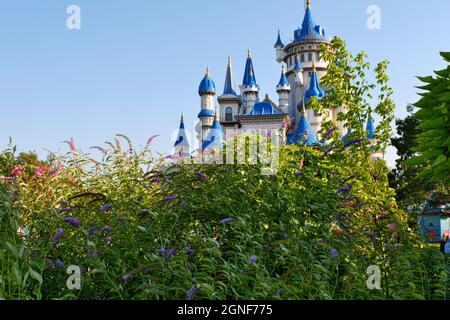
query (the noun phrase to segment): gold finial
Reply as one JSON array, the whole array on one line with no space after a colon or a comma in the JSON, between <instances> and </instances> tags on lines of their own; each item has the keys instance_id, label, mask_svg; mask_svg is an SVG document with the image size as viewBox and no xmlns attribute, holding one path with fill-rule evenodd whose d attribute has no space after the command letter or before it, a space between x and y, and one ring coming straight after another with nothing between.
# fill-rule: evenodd
<instances>
[{"instance_id":1,"label":"gold finial","mask_svg":"<svg viewBox=\"0 0 450 320\"><path fill-rule=\"evenodd\" d=\"M182 111L181 114L181 122L184 122L184 116Z\"/></svg>"},{"instance_id":2,"label":"gold finial","mask_svg":"<svg viewBox=\"0 0 450 320\"><path fill-rule=\"evenodd\" d=\"M207 66L206 72L205 76L209 76L209 66Z\"/></svg>"},{"instance_id":3,"label":"gold finial","mask_svg":"<svg viewBox=\"0 0 450 320\"><path fill-rule=\"evenodd\" d=\"M306 8L309 8L307 9L311 8L311 0L306 0Z\"/></svg>"},{"instance_id":4,"label":"gold finial","mask_svg":"<svg viewBox=\"0 0 450 320\"><path fill-rule=\"evenodd\" d=\"M228 56L228 64L230 67L232 63L231 56Z\"/></svg>"},{"instance_id":5,"label":"gold finial","mask_svg":"<svg viewBox=\"0 0 450 320\"><path fill-rule=\"evenodd\" d=\"M248 58L251 58L251 52L249 48L248 51Z\"/></svg>"},{"instance_id":6,"label":"gold finial","mask_svg":"<svg viewBox=\"0 0 450 320\"><path fill-rule=\"evenodd\" d=\"M306 116L306 110L305 105L303 102L302 111L302 115L305 116Z\"/></svg>"},{"instance_id":7,"label":"gold finial","mask_svg":"<svg viewBox=\"0 0 450 320\"><path fill-rule=\"evenodd\" d=\"M312 66L313 71L316 71L316 66L315 59L313 59Z\"/></svg>"},{"instance_id":8,"label":"gold finial","mask_svg":"<svg viewBox=\"0 0 450 320\"><path fill-rule=\"evenodd\" d=\"M286 64L282 63L282 71L284 74L285 70L285 65Z\"/></svg>"}]
</instances>

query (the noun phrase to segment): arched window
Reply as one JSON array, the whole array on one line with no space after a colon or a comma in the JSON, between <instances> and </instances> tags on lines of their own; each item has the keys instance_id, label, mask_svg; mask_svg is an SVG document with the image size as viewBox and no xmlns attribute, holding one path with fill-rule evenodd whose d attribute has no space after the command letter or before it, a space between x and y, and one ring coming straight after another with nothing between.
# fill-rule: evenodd
<instances>
[{"instance_id":1,"label":"arched window","mask_svg":"<svg viewBox=\"0 0 450 320\"><path fill-rule=\"evenodd\" d=\"M225 108L225 121L228 122L233 122L233 110L231 106L229 106Z\"/></svg>"},{"instance_id":2,"label":"arched window","mask_svg":"<svg viewBox=\"0 0 450 320\"><path fill-rule=\"evenodd\" d=\"M303 52L301 55L301 61L302 63L305 62L305 56Z\"/></svg>"},{"instance_id":3,"label":"arched window","mask_svg":"<svg viewBox=\"0 0 450 320\"><path fill-rule=\"evenodd\" d=\"M311 62L312 61L312 57L313 57L312 53L309 53L308 56L308 61Z\"/></svg>"}]
</instances>

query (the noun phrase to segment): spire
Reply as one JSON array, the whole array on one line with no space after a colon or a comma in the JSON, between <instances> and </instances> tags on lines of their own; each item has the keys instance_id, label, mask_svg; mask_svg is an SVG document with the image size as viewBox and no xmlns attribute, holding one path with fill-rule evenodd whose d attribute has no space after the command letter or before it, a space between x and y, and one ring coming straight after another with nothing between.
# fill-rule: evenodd
<instances>
[{"instance_id":1,"label":"spire","mask_svg":"<svg viewBox=\"0 0 450 320\"><path fill-rule=\"evenodd\" d=\"M181 114L180 129L185 129L184 120L184 116L182 112Z\"/></svg>"},{"instance_id":2,"label":"spire","mask_svg":"<svg viewBox=\"0 0 450 320\"><path fill-rule=\"evenodd\" d=\"M190 153L190 147L186 134L184 123L184 118L182 113L181 118L179 132L177 138L177 139L174 145L175 149L175 156L184 157L189 155Z\"/></svg>"},{"instance_id":3,"label":"spire","mask_svg":"<svg viewBox=\"0 0 450 320\"><path fill-rule=\"evenodd\" d=\"M280 31L278 28L278 37L276 43L274 47L278 49L278 48L282 49L284 46L283 41L282 43Z\"/></svg>"},{"instance_id":4,"label":"spire","mask_svg":"<svg viewBox=\"0 0 450 320\"><path fill-rule=\"evenodd\" d=\"M232 70L232 66L231 57L228 57L228 63L226 76L224 90L223 95L236 95L236 92L234 88L233 74Z\"/></svg>"},{"instance_id":5,"label":"spire","mask_svg":"<svg viewBox=\"0 0 450 320\"><path fill-rule=\"evenodd\" d=\"M305 92L305 96L304 99L306 105L312 97L318 97L316 98L321 99L325 96L324 91L320 86L316 69L315 61L313 59L313 67L312 65L313 70L311 73L310 88Z\"/></svg>"},{"instance_id":6,"label":"spire","mask_svg":"<svg viewBox=\"0 0 450 320\"><path fill-rule=\"evenodd\" d=\"M282 64L282 68L281 77L279 82L277 86L277 91L285 90L289 90L290 92L290 85L286 77L285 70L285 66L286 65Z\"/></svg>"},{"instance_id":7,"label":"spire","mask_svg":"<svg viewBox=\"0 0 450 320\"><path fill-rule=\"evenodd\" d=\"M307 117L305 108L303 106L302 115L300 121L296 130L294 134L288 137L288 144L297 144L300 142L309 146L312 146L318 143L318 139L316 134L314 130L311 126L309 122Z\"/></svg>"},{"instance_id":8,"label":"spire","mask_svg":"<svg viewBox=\"0 0 450 320\"><path fill-rule=\"evenodd\" d=\"M214 82L210 76L209 69L209 67L207 67L205 75L201 82L199 86L199 90L198 92L200 96L211 94L215 95L216 91L215 83Z\"/></svg>"},{"instance_id":9,"label":"spire","mask_svg":"<svg viewBox=\"0 0 450 320\"><path fill-rule=\"evenodd\" d=\"M250 52L250 49L248 52L248 56L247 60L244 74L243 85L246 87L253 87L257 86L255 77L254 72L253 64Z\"/></svg>"},{"instance_id":10,"label":"spire","mask_svg":"<svg viewBox=\"0 0 450 320\"><path fill-rule=\"evenodd\" d=\"M366 129L367 133L367 138L370 140L374 140L375 136L375 129L372 116L370 115L368 120Z\"/></svg>"},{"instance_id":11,"label":"spire","mask_svg":"<svg viewBox=\"0 0 450 320\"><path fill-rule=\"evenodd\" d=\"M312 14L311 5L311 0L306 0L306 4L305 15L303 20L301 29L295 32L295 42L304 41L313 41L318 40L325 41L325 32L320 25L317 25L314 21Z\"/></svg>"}]
</instances>

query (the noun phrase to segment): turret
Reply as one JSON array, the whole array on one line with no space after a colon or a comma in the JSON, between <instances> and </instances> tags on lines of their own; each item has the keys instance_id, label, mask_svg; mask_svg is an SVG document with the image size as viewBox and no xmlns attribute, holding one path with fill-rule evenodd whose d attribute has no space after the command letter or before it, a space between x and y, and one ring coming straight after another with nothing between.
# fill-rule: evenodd
<instances>
[{"instance_id":1,"label":"turret","mask_svg":"<svg viewBox=\"0 0 450 320\"><path fill-rule=\"evenodd\" d=\"M285 55L284 49L284 45L281 39L280 30L278 30L278 35L277 40L274 46L276 50L276 59L278 63L280 63L284 61Z\"/></svg>"},{"instance_id":2,"label":"turret","mask_svg":"<svg viewBox=\"0 0 450 320\"><path fill-rule=\"evenodd\" d=\"M284 63L282 66L282 71L280 80L276 88L279 96L279 107L283 113L289 114L289 95L291 92L291 88L289 83L286 77Z\"/></svg>"},{"instance_id":3,"label":"turret","mask_svg":"<svg viewBox=\"0 0 450 320\"><path fill-rule=\"evenodd\" d=\"M223 138L224 134L217 116L215 116L214 119L212 126L208 133L207 137L203 140L202 147L202 151L209 151L213 150L220 149L223 147Z\"/></svg>"},{"instance_id":4,"label":"turret","mask_svg":"<svg viewBox=\"0 0 450 320\"><path fill-rule=\"evenodd\" d=\"M374 125L372 116L370 114L367 124L366 129L367 135L367 139L370 141L371 157L372 160L383 159L384 155L383 155L382 151L377 148L377 141L375 138L375 133L376 129Z\"/></svg>"},{"instance_id":5,"label":"turret","mask_svg":"<svg viewBox=\"0 0 450 320\"><path fill-rule=\"evenodd\" d=\"M212 126L214 119L215 115L214 98L216 94L216 89L215 84L211 77L210 78L209 69L207 69L206 73L200 84L198 92L201 98L201 111L198 116L198 117L202 123L202 131L205 132Z\"/></svg>"},{"instance_id":6,"label":"turret","mask_svg":"<svg viewBox=\"0 0 450 320\"><path fill-rule=\"evenodd\" d=\"M248 113L259 100L259 87L256 82L252 60L249 49L244 75L243 83L241 89L243 97L243 112L244 114Z\"/></svg>"},{"instance_id":7,"label":"turret","mask_svg":"<svg viewBox=\"0 0 450 320\"><path fill-rule=\"evenodd\" d=\"M190 145L186 134L183 115L181 115L181 118L179 131L176 142L175 141L174 148L174 156L177 157L182 157L180 158L186 157L190 155Z\"/></svg>"},{"instance_id":8,"label":"turret","mask_svg":"<svg viewBox=\"0 0 450 320\"><path fill-rule=\"evenodd\" d=\"M296 86L299 87L303 86L304 82L303 72L299 56L298 54L295 59L294 74L294 81Z\"/></svg>"},{"instance_id":9,"label":"turret","mask_svg":"<svg viewBox=\"0 0 450 320\"><path fill-rule=\"evenodd\" d=\"M312 146L318 143L318 139L316 133L314 129L309 122L305 107L302 108L301 116L300 121L294 134L288 136L288 144L295 144L302 143L307 145Z\"/></svg>"},{"instance_id":10,"label":"turret","mask_svg":"<svg viewBox=\"0 0 450 320\"><path fill-rule=\"evenodd\" d=\"M222 123L226 122L230 123L234 123L236 121L235 118L239 113L239 111L241 100L239 96L236 93L234 85L233 72L232 68L231 57L229 57L228 62L225 82L223 95L217 98L220 106L220 120Z\"/></svg>"}]
</instances>

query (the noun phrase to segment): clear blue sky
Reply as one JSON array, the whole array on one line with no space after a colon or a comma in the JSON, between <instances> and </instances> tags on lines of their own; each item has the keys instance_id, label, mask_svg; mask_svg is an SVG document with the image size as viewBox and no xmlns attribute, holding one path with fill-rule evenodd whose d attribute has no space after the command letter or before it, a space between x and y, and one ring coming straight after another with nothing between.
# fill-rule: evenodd
<instances>
[{"instance_id":1,"label":"clear blue sky","mask_svg":"<svg viewBox=\"0 0 450 320\"><path fill-rule=\"evenodd\" d=\"M232 55L236 82L241 82L248 47L253 51L255 72L263 94L267 92L275 99L275 86L279 77L280 67L275 61L274 45L277 29L281 29L284 41L292 39L294 30L301 24L304 12L304 0L267 1L255 0L240 1L236 0L153 1L149 0L39 0L0 0L0 108L1 112L0 145L6 145L10 136L21 150L34 150L44 156L43 148L64 151L66 147L60 142L71 137L86 151L90 147L112 139L116 133L128 134L137 145L143 145L152 134L161 134L154 148L162 153L171 151L171 134L178 126L180 112L184 111L188 128L192 131L199 108L198 85L208 64L219 91L223 88L227 56ZM406 104L417 101L415 75L426 75L444 66L437 52L450 49L450 0L411 1L405 0L312 0L313 12L316 21L324 27L329 37L336 35L343 37L352 51L365 50L373 63L388 58L392 63L390 70L397 106L397 117L404 117ZM82 30L72 32L66 28L66 8L71 4L78 4L82 11ZM382 11L382 30L372 31L366 27L366 8L372 4L378 5ZM394 156L391 151L389 157L391 164Z\"/></svg>"}]
</instances>

